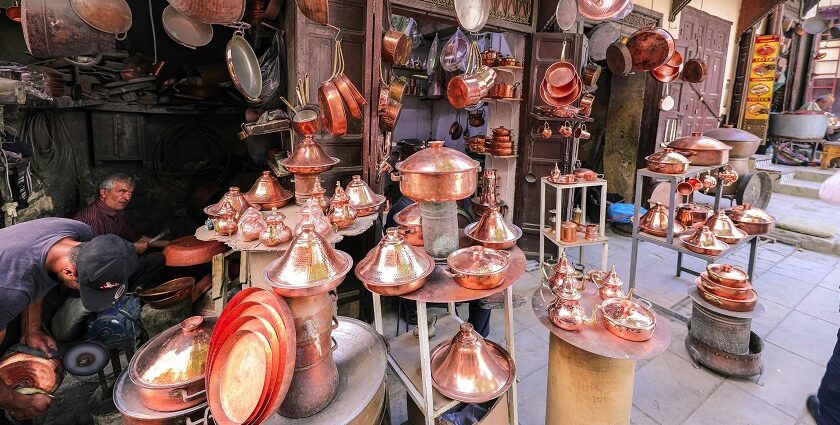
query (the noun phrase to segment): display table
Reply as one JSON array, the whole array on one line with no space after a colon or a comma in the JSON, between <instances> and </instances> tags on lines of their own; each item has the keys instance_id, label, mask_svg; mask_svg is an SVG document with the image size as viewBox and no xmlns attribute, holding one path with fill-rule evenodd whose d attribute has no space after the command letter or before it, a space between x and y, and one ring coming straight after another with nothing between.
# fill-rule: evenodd
<instances>
[{"instance_id":1,"label":"display table","mask_svg":"<svg viewBox=\"0 0 840 425\"><path fill-rule=\"evenodd\" d=\"M623 339L612 334L601 324L600 312L598 322L585 328L579 332L566 331L554 325L549 318L547 308L555 298L549 289L543 285L532 297L532 306L536 316L550 332L545 424L591 424L596 417L599 424L630 424L636 361L656 357L669 347L671 337L667 322L659 317L652 337L648 341L636 342ZM579 303L589 312L601 302L592 284L585 290Z\"/></svg>"}]
</instances>

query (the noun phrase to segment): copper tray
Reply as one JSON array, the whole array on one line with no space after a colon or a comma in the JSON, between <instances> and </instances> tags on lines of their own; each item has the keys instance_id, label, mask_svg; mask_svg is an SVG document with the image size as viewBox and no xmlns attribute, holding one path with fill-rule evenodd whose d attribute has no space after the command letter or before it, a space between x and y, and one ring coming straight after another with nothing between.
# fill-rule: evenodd
<instances>
[{"instance_id":1,"label":"copper tray","mask_svg":"<svg viewBox=\"0 0 840 425\"><path fill-rule=\"evenodd\" d=\"M219 425L243 424L260 411L261 405L272 382L272 355L270 343L266 337L259 332L248 330L237 330L225 339L218 354L221 360L208 365L207 371L208 381L207 391L208 401L215 423Z\"/></svg>"},{"instance_id":2,"label":"copper tray","mask_svg":"<svg viewBox=\"0 0 840 425\"><path fill-rule=\"evenodd\" d=\"M172 241L163 250L167 266L181 267L209 263L216 254L222 253L226 250L224 244L218 241L201 241L192 235L179 238Z\"/></svg>"}]
</instances>

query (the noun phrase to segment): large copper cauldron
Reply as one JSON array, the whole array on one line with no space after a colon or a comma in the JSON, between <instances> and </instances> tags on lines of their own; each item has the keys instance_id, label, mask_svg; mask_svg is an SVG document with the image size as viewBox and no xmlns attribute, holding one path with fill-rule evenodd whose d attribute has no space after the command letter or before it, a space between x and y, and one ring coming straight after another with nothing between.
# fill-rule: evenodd
<instances>
[{"instance_id":1,"label":"large copper cauldron","mask_svg":"<svg viewBox=\"0 0 840 425\"><path fill-rule=\"evenodd\" d=\"M474 193L477 187L478 171L481 164L458 151L445 147L443 141L430 141L429 147L414 154L404 161L397 163L396 168L399 174L391 176L395 181L399 181L401 192L406 196L419 202L436 202L457 201L468 197Z\"/></svg>"}]
</instances>

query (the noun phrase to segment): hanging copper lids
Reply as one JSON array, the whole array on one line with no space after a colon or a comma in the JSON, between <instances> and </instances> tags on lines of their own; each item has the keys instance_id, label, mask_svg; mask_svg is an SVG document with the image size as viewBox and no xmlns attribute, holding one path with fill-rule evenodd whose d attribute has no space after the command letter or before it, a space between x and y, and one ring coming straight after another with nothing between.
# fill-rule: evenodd
<instances>
[{"instance_id":1,"label":"hanging copper lids","mask_svg":"<svg viewBox=\"0 0 840 425\"><path fill-rule=\"evenodd\" d=\"M708 227L704 225L696 230L693 234L685 235L680 238L684 245L691 250L702 254L713 255L718 255L720 254L729 247L729 245L718 239Z\"/></svg>"},{"instance_id":2,"label":"hanging copper lids","mask_svg":"<svg viewBox=\"0 0 840 425\"><path fill-rule=\"evenodd\" d=\"M351 206L356 209L359 216L369 215L377 211L381 205L385 203L385 197L376 193L363 181L359 175L354 175L344 191L349 198Z\"/></svg>"},{"instance_id":3,"label":"hanging copper lids","mask_svg":"<svg viewBox=\"0 0 840 425\"><path fill-rule=\"evenodd\" d=\"M720 210L715 213L705 222L705 226L710 228L717 238L727 243L735 243L748 236L748 233L736 227L735 223L721 210Z\"/></svg>"},{"instance_id":4,"label":"hanging copper lids","mask_svg":"<svg viewBox=\"0 0 840 425\"><path fill-rule=\"evenodd\" d=\"M245 198L241 192L239 187L230 187L228 192L224 195L220 201L204 208L204 213L211 217L219 217L225 214L223 210L225 203L229 203L237 215L245 211L247 208L252 206Z\"/></svg>"},{"instance_id":5,"label":"hanging copper lids","mask_svg":"<svg viewBox=\"0 0 840 425\"><path fill-rule=\"evenodd\" d=\"M355 270L356 275L361 281L379 285L400 285L412 283L421 280L425 282L426 278L431 274L435 266L434 260L424 250L409 245L395 226L387 229L385 234L379 244L364 257L358 264Z\"/></svg>"},{"instance_id":6,"label":"hanging copper lids","mask_svg":"<svg viewBox=\"0 0 840 425\"><path fill-rule=\"evenodd\" d=\"M719 264L715 263L707 265L706 271L710 279L720 284L733 287L742 287L749 282L749 274L741 268L728 264Z\"/></svg>"},{"instance_id":7,"label":"hanging copper lids","mask_svg":"<svg viewBox=\"0 0 840 425\"><path fill-rule=\"evenodd\" d=\"M264 210L269 210L272 208L279 208L285 206L294 195L290 192L283 188L270 171L264 171L248 192L244 194L245 201L255 205Z\"/></svg>"},{"instance_id":8,"label":"hanging copper lids","mask_svg":"<svg viewBox=\"0 0 840 425\"><path fill-rule=\"evenodd\" d=\"M484 340L469 323L462 323L458 334L450 340L438 345L431 353L432 381L434 387L444 395L458 401L469 403L479 403L491 400L503 394L510 386L515 378L515 367L513 359L502 347L493 342Z\"/></svg>"},{"instance_id":9,"label":"hanging copper lids","mask_svg":"<svg viewBox=\"0 0 840 425\"><path fill-rule=\"evenodd\" d=\"M685 136L677 139L667 144L667 147L676 149L689 150L727 151L733 148L716 139L694 132L689 136Z\"/></svg>"},{"instance_id":10,"label":"hanging copper lids","mask_svg":"<svg viewBox=\"0 0 840 425\"><path fill-rule=\"evenodd\" d=\"M735 128L730 125L713 129L703 132L703 136L709 137L720 141L737 142L758 142L762 140L759 137L750 132Z\"/></svg>"},{"instance_id":11,"label":"hanging copper lids","mask_svg":"<svg viewBox=\"0 0 840 425\"><path fill-rule=\"evenodd\" d=\"M290 172L294 174L316 174L326 172L339 162L338 158L331 157L325 152L321 146L310 137L305 137L295 148L291 155L279 163Z\"/></svg>"},{"instance_id":12,"label":"hanging copper lids","mask_svg":"<svg viewBox=\"0 0 840 425\"><path fill-rule=\"evenodd\" d=\"M405 226L418 226L422 225L422 216L420 210L420 203L413 203L394 215L394 220L398 225Z\"/></svg>"},{"instance_id":13,"label":"hanging copper lids","mask_svg":"<svg viewBox=\"0 0 840 425\"><path fill-rule=\"evenodd\" d=\"M499 249L506 249L511 248L522 235L522 230L518 227L512 224L506 222L500 211L499 206L493 205L483 214L478 222L467 225L464 230L465 234L472 239L490 248Z\"/></svg>"},{"instance_id":14,"label":"hanging copper lids","mask_svg":"<svg viewBox=\"0 0 840 425\"><path fill-rule=\"evenodd\" d=\"M666 207L659 202L655 202L653 207L647 211L644 215L640 217L639 224L640 231L662 237L666 236L668 229L668 211ZM685 232L686 227L675 220L673 226L674 234L679 234Z\"/></svg>"},{"instance_id":15,"label":"hanging copper lids","mask_svg":"<svg viewBox=\"0 0 840 425\"><path fill-rule=\"evenodd\" d=\"M317 233L311 225L304 225L300 232L290 243L288 250L279 258L269 263L265 270L265 277L277 294L283 296L305 296L325 292L338 286L352 267L353 261L349 254L331 247L324 237Z\"/></svg>"},{"instance_id":16,"label":"hanging copper lids","mask_svg":"<svg viewBox=\"0 0 840 425\"><path fill-rule=\"evenodd\" d=\"M204 374L210 339L216 319L211 317L194 316L184 320L178 325L170 328L153 338L140 349L131 360L129 367L129 377L138 388L137 395L145 406L159 411L178 411L200 404L207 398L204 392Z\"/></svg>"},{"instance_id":17,"label":"hanging copper lids","mask_svg":"<svg viewBox=\"0 0 840 425\"><path fill-rule=\"evenodd\" d=\"M63 381L65 372L60 359L46 359L42 357L24 353L17 353L11 352L0 360L0 380L14 390L21 388L35 388L51 394L57 390Z\"/></svg>"}]
</instances>

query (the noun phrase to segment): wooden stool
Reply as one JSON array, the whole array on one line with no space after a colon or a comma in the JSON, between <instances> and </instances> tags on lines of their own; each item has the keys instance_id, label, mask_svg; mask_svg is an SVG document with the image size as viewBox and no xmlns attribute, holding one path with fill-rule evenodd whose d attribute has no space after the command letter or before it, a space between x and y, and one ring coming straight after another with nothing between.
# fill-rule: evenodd
<instances>
[{"instance_id":1,"label":"wooden stool","mask_svg":"<svg viewBox=\"0 0 840 425\"><path fill-rule=\"evenodd\" d=\"M821 157L820 166L821 169L826 169L830 167L833 159L840 158L840 142L827 142L823 144L823 148Z\"/></svg>"}]
</instances>

